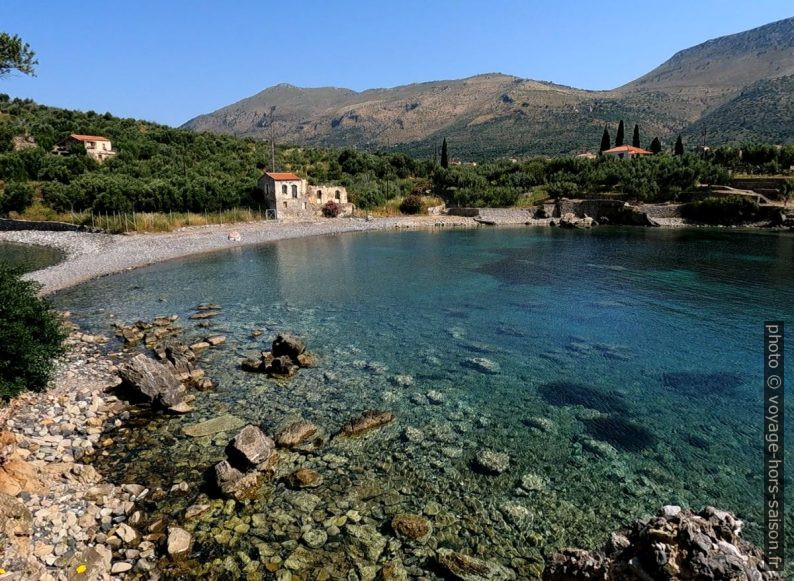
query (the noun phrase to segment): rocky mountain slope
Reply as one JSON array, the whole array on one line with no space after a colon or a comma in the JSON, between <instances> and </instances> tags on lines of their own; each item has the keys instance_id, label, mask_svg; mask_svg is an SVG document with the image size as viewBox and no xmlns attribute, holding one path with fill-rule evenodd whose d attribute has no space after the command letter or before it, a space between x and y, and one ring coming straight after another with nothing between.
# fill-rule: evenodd
<instances>
[{"instance_id":1,"label":"rocky mountain slope","mask_svg":"<svg viewBox=\"0 0 794 581\"><path fill-rule=\"evenodd\" d=\"M669 140L680 132L698 132L698 123L708 125L711 145L741 139L771 139L778 142L794 142L794 112L783 78L794 74L794 17L737 34L715 39L682 51L646 75L613 91L590 91L500 74L486 74L459 80L426 82L386 89L372 89L361 92L335 88L301 88L286 84L276 85L246 99L186 122L186 128L267 139L273 131L278 141L305 145L330 146L352 146L370 149L396 148L417 155L431 155L446 136L456 156L465 159L531 154L576 152L597 147L603 127L624 118L628 124L640 123L644 146L656 135ZM750 102L774 110L774 131L740 115L757 116ZM739 132L736 124L749 128Z\"/></svg>"}]
</instances>

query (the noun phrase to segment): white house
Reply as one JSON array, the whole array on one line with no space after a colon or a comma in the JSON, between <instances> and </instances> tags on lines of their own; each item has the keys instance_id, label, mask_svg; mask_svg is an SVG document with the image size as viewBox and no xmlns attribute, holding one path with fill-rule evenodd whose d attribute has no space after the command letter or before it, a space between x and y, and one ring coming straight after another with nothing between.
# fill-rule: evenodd
<instances>
[{"instance_id":1,"label":"white house","mask_svg":"<svg viewBox=\"0 0 794 581\"><path fill-rule=\"evenodd\" d=\"M87 155L100 163L116 155L117 152L113 150L111 141L105 137L101 136L77 134L70 134L67 138L62 141L53 148L53 153L60 155L67 155L69 152L69 145L76 143L80 143L84 146Z\"/></svg>"}]
</instances>

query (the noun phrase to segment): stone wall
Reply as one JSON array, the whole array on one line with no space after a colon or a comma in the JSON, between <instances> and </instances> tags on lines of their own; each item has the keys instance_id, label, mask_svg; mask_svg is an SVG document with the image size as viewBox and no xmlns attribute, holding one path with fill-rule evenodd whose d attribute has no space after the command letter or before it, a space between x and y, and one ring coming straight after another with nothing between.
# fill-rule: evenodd
<instances>
[{"instance_id":1,"label":"stone wall","mask_svg":"<svg viewBox=\"0 0 794 581\"><path fill-rule=\"evenodd\" d=\"M19 231L26 230L49 231L92 231L91 227L82 226L68 223L48 221L34 221L7 219L0 219L0 231Z\"/></svg>"},{"instance_id":2,"label":"stone wall","mask_svg":"<svg viewBox=\"0 0 794 581\"><path fill-rule=\"evenodd\" d=\"M684 204L643 204L638 206L638 210L644 212L651 218L681 218L681 208Z\"/></svg>"}]
</instances>

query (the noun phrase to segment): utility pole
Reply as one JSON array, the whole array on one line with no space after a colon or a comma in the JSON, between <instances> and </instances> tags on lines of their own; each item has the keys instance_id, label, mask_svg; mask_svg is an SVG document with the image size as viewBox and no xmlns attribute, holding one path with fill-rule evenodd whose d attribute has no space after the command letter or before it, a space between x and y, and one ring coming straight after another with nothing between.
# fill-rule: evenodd
<instances>
[{"instance_id":1,"label":"utility pole","mask_svg":"<svg viewBox=\"0 0 794 581\"><path fill-rule=\"evenodd\" d=\"M270 111L270 121L269 125L270 131L271 153L271 171L275 172L276 168L275 155L275 137L273 121L274 121L274 112L277 106L271 106Z\"/></svg>"}]
</instances>

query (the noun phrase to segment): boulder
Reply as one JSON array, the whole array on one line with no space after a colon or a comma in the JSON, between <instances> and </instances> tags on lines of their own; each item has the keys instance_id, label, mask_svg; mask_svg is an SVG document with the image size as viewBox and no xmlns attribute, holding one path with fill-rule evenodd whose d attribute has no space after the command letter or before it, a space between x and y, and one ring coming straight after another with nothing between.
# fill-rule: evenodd
<instances>
[{"instance_id":1,"label":"boulder","mask_svg":"<svg viewBox=\"0 0 794 581\"><path fill-rule=\"evenodd\" d=\"M4 546L7 542L22 548L29 546L29 541L33 531L33 518L27 507L20 501L9 495L4 493L0 493L0 546Z\"/></svg>"},{"instance_id":2,"label":"boulder","mask_svg":"<svg viewBox=\"0 0 794 581\"><path fill-rule=\"evenodd\" d=\"M263 480L263 475L256 471L245 474L231 465L226 459L215 465L215 484L223 496L240 501L254 498L258 495L259 489Z\"/></svg>"},{"instance_id":3,"label":"boulder","mask_svg":"<svg viewBox=\"0 0 794 581\"><path fill-rule=\"evenodd\" d=\"M241 367L244 371L253 372L260 372L264 371L265 367L264 362L261 360L250 358L245 358L241 363Z\"/></svg>"},{"instance_id":4,"label":"boulder","mask_svg":"<svg viewBox=\"0 0 794 581\"><path fill-rule=\"evenodd\" d=\"M258 470L263 472L273 470L277 459L277 454L273 440L262 432L258 427L249 424L239 432L227 446L226 452L231 465L243 471Z\"/></svg>"},{"instance_id":5,"label":"boulder","mask_svg":"<svg viewBox=\"0 0 794 581\"><path fill-rule=\"evenodd\" d=\"M281 447L292 448L302 444L314 436L318 431L318 427L309 421L301 420L287 426L276 435L276 443Z\"/></svg>"},{"instance_id":6,"label":"boulder","mask_svg":"<svg viewBox=\"0 0 794 581\"><path fill-rule=\"evenodd\" d=\"M282 356L274 357L270 363L266 366L265 370L268 374L283 377L290 377L297 371L297 367L291 358L283 354Z\"/></svg>"},{"instance_id":7,"label":"boulder","mask_svg":"<svg viewBox=\"0 0 794 581\"><path fill-rule=\"evenodd\" d=\"M298 356L302 354L306 349L305 344L302 340L294 335L288 333L278 334L272 344L272 353L275 359L281 356L288 356L296 365L298 361Z\"/></svg>"},{"instance_id":8,"label":"boulder","mask_svg":"<svg viewBox=\"0 0 794 581\"><path fill-rule=\"evenodd\" d=\"M708 507L697 513L672 505L663 507L656 517L635 522L627 528L615 533L600 551L587 551L569 548L556 553L547 564L543 579L550 581L566 581L573 579L737 579L771 580L780 578L776 572L771 571L764 561L763 551L740 538L742 522L729 513Z\"/></svg>"},{"instance_id":9,"label":"boulder","mask_svg":"<svg viewBox=\"0 0 794 581\"><path fill-rule=\"evenodd\" d=\"M394 413L387 411L370 410L355 418L350 421L342 427L338 435L348 437L357 436L371 430L382 426L394 420Z\"/></svg>"},{"instance_id":10,"label":"boulder","mask_svg":"<svg viewBox=\"0 0 794 581\"><path fill-rule=\"evenodd\" d=\"M186 391L185 387L180 383L170 367L157 362L142 354L138 354L125 364L120 367L119 372L123 388L128 390L135 398L150 403L153 407L172 408L177 407L184 402Z\"/></svg>"}]
</instances>

